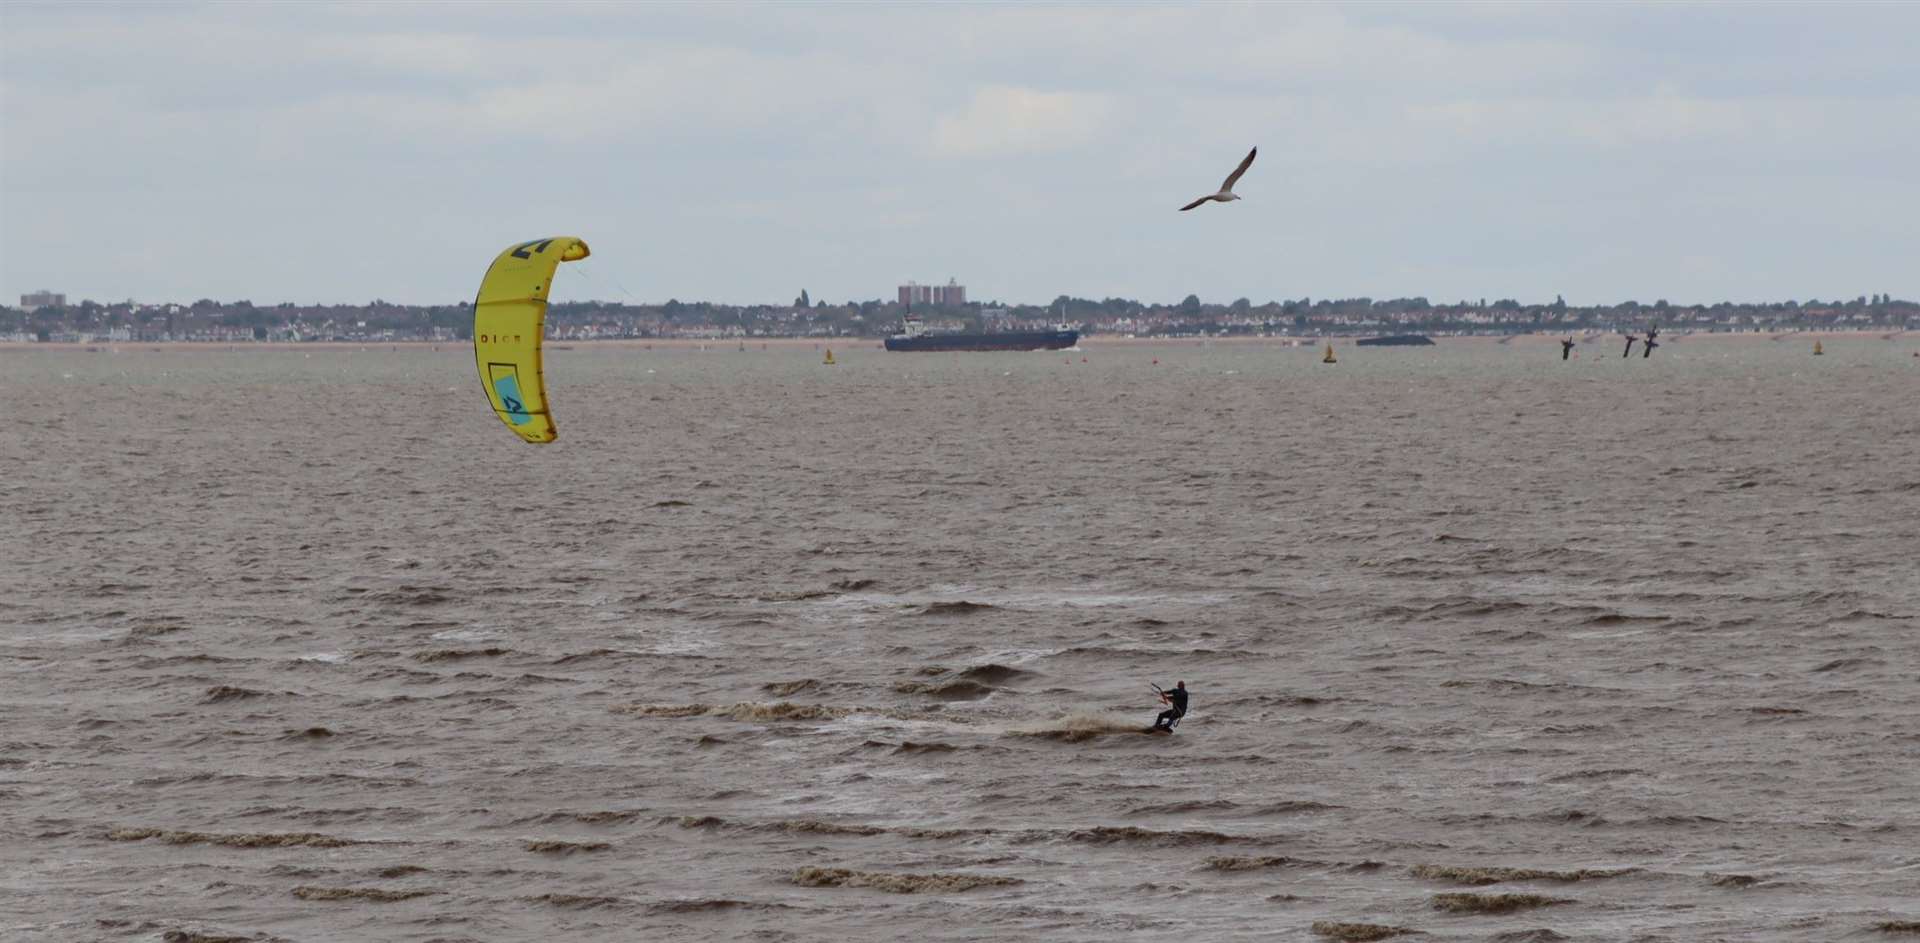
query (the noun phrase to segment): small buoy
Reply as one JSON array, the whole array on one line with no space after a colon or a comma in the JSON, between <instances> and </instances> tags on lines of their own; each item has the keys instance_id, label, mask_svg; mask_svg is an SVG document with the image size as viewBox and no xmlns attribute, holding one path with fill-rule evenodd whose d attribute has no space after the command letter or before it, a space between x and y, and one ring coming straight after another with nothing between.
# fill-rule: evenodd
<instances>
[{"instance_id":1,"label":"small buoy","mask_svg":"<svg viewBox=\"0 0 1920 943\"><path fill-rule=\"evenodd\" d=\"M1157 358L1153 358L1151 362L1152 364L1157 365L1159 362ZM1920 356L1920 353L1916 353L1916 356Z\"/></svg>"},{"instance_id":2,"label":"small buoy","mask_svg":"<svg viewBox=\"0 0 1920 943\"><path fill-rule=\"evenodd\" d=\"M1820 341L1816 340L1813 351L1813 355L1823 355L1823 349Z\"/></svg>"},{"instance_id":3,"label":"small buoy","mask_svg":"<svg viewBox=\"0 0 1920 943\"><path fill-rule=\"evenodd\" d=\"M835 365L836 363L834 356L830 348L826 350L823 362L824 365Z\"/></svg>"},{"instance_id":4,"label":"small buoy","mask_svg":"<svg viewBox=\"0 0 1920 943\"><path fill-rule=\"evenodd\" d=\"M1326 345L1321 363L1333 364L1337 362L1331 342L1329 341Z\"/></svg>"}]
</instances>

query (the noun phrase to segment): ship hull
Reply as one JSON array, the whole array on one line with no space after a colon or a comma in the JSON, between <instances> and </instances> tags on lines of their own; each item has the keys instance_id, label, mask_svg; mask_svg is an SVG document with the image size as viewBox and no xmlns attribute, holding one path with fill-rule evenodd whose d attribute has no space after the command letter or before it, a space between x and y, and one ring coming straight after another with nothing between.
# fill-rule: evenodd
<instances>
[{"instance_id":1,"label":"ship hull","mask_svg":"<svg viewBox=\"0 0 1920 943\"><path fill-rule=\"evenodd\" d=\"M1078 331L1031 331L964 334L926 334L915 336L898 336L885 338L885 350L904 352L1004 351L1059 350L1075 346L1079 338Z\"/></svg>"},{"instance_id":2,"label":"ship hull","mask_svg":"<svg viewBox=\"0 0 1920 943\"><path fill-rule=\"evenodd\" d=\"M1355 342L1356 346L1429 346L1435 343L1429 338L1422 335L1395 335L1391 336L1361 339Z\"/></svg>"}]
</instances>

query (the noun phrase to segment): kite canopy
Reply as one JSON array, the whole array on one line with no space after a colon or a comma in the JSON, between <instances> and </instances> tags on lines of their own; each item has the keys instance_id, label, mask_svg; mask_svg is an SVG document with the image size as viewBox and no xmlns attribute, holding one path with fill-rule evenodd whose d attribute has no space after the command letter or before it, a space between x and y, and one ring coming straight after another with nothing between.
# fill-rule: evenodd
<instances>
[{"instance_id":1,"label":"kite canopy","mask_svg":"<svg viewBox=\"0 0 1920 943\"><path fill-rule=\"evenodd\" d=\"M586 243L576 237L554 237L515 245L503 251L487 270L475 302L473 333L476 361L483 386L495 412L510 429L530 443L552 442L558 435L548 407L541 350L548 293L558 264L583 259L591 253Z\"/></svg>"}]
</instances>

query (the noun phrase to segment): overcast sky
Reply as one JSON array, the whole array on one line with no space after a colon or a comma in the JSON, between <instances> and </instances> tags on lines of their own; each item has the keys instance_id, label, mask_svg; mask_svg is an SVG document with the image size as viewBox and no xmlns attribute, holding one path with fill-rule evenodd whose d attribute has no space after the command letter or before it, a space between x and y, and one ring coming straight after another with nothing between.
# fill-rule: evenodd
<instances>
[{"instance_id":1,"label":"overcast sky","mask_svg":"<svg viewBox=\"0 0 1920 943\"><path fill-rule=\"evenodd\" d=\"M816 300L890 298L899 282L960 280L974 299L1042 303L1060 294L1164 301L1406 296L1567 302L1769 300L1920 294L1920 4L1041 6L396 4L36 5L8 1L0 19L0 299L43 288L101 301L468 302L486 265L505 245L543 235L581 235L595 255L557 285L556 299L786 303L805 287ZM1175 209L1214 188L1251 145L1262 149L1232 204Z\"/></svg>"}]
</instances>

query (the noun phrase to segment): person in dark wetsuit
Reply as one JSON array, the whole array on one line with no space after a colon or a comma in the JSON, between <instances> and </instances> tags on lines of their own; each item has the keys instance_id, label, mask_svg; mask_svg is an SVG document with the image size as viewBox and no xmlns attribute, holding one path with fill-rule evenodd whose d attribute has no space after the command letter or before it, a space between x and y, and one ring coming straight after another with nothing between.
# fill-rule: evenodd
<instances>
[{"instance_id":1,"label":"person in dark wetsuit","mask_svg":"<svg viewBox=\"0 0 1920 943\"><path fill-rule=\"evenodd\" d=\"M1567 360L1575 345L1575 341L1570 337L1561 342L1563 346L1563 361Z\"/></svg>"},{"instance_id":2,"label":"person in dark wetsuit","mask_svg":"<svg viewBox=\"0 0 1920 943\"><path fill-rule=\"evenodd\" d=\"M1188 712L1188 694L1182 681L1177 681L1175 689L1162 691L1160 695L1162 701L1170 705L1168 710L1161 712L1157 717L1152 730L1162 730L1171 733L1175 723Z\"/></svg>"}]
</instances>

